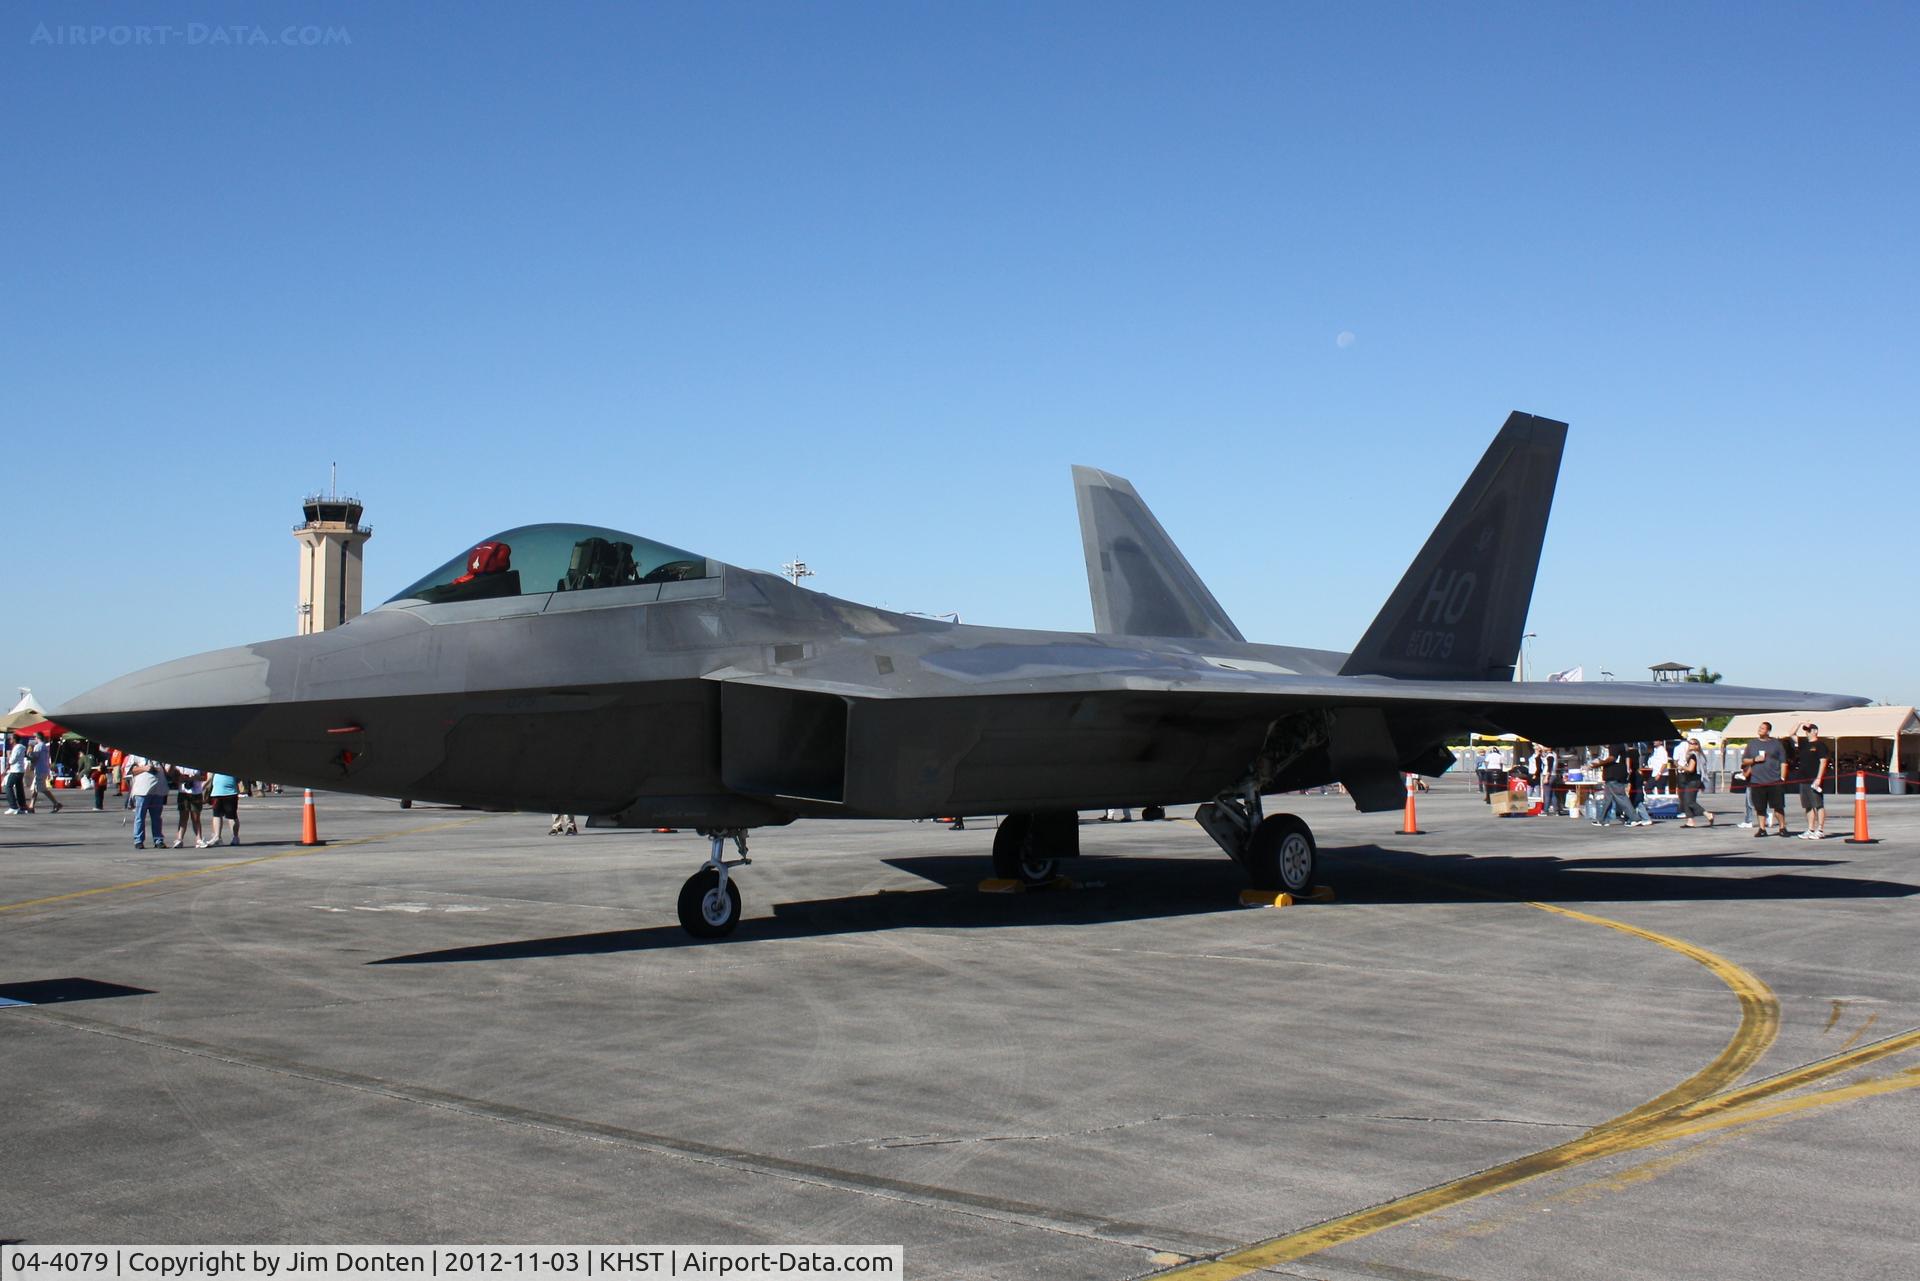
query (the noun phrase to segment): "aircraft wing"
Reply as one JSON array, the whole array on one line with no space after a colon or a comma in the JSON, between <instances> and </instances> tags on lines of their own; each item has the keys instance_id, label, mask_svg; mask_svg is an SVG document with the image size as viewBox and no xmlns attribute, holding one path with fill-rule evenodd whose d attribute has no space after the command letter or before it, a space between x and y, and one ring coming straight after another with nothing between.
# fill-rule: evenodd
<instances>
[{"instance_id":1,"label":"aircraft wing","mask_svg":"<svg viewBox=\"0 0 1920 1281\"><path fill-rule=\"evenodd\" d=\"M917 796L930 779L983 803L979 813L1031 804L1084 809L1127 787L1173 801L1200 798L1228 785L1249 758L1270 758L1269 790L1290 790L1338 780L1364 812L1389 809L1401 802L1404 772L1438 775L1454 762L1445 745L1469 733L1510 734L1558 746L1673 738L1672 715L1839 708L1866 702L1856 697L1803 691L1675 683L1466 681L1304 673L1258 658L1100 645L1090 642L937 649L920 657L918 677L886 686L840 677L842 673L718 671L708 675L737 689L721 705L740 713L744 739L787 745L774 754L790 761L808 756L807 743L844 743L850 788L866 775L892 788L874 808ZM785 778L793 767L773 759L735 777L744 790L754 790L754 777ZM765 790L794 793L796 786L769 783Z\"/></svg>"},{"instance_id":2,"label":"aircraft wing","mask_svg":"<svg viewBox=\"0 0 1920 1281\"><path fill-rule=\"evenodd\" d=\"M1688 683L1458 681L1298 673L1263 660L1096 646L1050 645L988 645L927 654L922 665L940 679L924 689L874 686L860 682L725 669L708 674L711 679L861 698L890 699L1019 696L1042 694L1114 692L1152 696L1174 694L1245 700L1250 715L1284 702L1304 705L1367 704L1386 706L1501 707L1516 717L1537 720L1558 709L1649 709L1671 714L1731 714L1789 709L1832 710L1866 704L1868 698L1795 690Z\"/></svg>"}]
</instances>

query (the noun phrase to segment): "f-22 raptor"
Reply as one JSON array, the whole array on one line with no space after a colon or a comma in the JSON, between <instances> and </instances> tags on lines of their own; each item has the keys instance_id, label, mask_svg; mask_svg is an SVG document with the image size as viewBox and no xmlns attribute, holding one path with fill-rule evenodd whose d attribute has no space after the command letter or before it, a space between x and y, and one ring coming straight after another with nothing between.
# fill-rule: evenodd
<instances>
[{"instance_id":1,"label":"f-22 raptor","mask_svg":"<svg viewBox=\"0 0 1920 1281\"><path fill-rule=\"evenodd\" d=\"M970 626L872 608L613 529L561 524L526 525L485 538L374 609L331 631L204 653L115 679L55 711L61 724L150 755L298 785L483 808L582 813L616 825L693 827L709 840L709 857L680 892L679 918L692 935L717 938L736 927L748 830L814 816L886 819L1002 814L991 856L997 875L1039 883L1078 852L1078 810L1199 803L1198 822L1258 887L1302 892L1315 876L1316 840L1298 816L1263 812L1264 797L1339 782L1363 812L1398 807L1408 774L1437 776L1454 761L1445 745L1473 731L1562 745L1672 737L1671 715L1856 706L1859 697L1699 684L1515 682L1513 676L1565 440L1566 424L1515 412L1503 427L1351 653L1248 643L1127 481L1089 468L1073 469L1095 624L1090 634Z\"/></svg>"}]
</instances>

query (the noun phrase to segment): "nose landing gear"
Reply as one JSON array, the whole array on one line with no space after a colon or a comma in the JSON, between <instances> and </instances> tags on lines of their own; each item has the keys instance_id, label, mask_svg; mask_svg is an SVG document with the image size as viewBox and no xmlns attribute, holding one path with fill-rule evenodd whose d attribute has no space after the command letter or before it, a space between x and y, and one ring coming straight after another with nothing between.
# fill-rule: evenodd
<instances>
[{"instance_id":1,"label":"nose landing gear","mask_svg":"<svg viewBox=\"0 0 1920 1281\"><path fill-rule=\"evenodd\" d=\"M749 865L746 842L747 828L706 830L700 833L710 839L710 853L706 864L684 883L678 898L678 915L683 928L696 938L719 938L730 934L738 924L742 909L741 894L728 873L730 868ZM736 846L740 857L730 861L724 858L726 843L730 838Z\"/></svg>"}]
</instances>

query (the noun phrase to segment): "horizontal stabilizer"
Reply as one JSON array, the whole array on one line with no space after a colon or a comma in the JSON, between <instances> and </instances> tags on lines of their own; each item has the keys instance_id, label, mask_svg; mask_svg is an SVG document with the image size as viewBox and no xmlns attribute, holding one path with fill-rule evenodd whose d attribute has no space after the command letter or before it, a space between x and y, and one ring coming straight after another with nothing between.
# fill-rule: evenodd
<instances>
[{"instance_id":1,"label":"horizontal stabilizer","mask_svg":"<svg viewBox=\"0 0 1920 1281\"><path fill-rule=\"evenodd\" d=\"M1096 633L1241 642L1245 639L1127 480L1092 468L1074 466L1073 474Z\"/></svg>"}]
</instances>

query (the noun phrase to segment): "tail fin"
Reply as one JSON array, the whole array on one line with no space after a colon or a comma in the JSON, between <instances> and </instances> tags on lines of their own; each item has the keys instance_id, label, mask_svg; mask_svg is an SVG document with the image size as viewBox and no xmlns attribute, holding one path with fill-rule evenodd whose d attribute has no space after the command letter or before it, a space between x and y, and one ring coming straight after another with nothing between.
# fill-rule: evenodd
<instances>
[{"instance_id":1,"label":"tail fin","mask_svg":"<svg viewBox=\"0 0 1920 1281\"><path fill-rule=\"evenodd\" d=\"M1073 473L1096 632L1161 637L1242 641L1243 637L1127 480L1090 468L1075 465Z\"/></svg>"},{"instance_id":2,"label":"tail fin","mask_svg":"<svg viewBox=\"0 0 1920 1281\"><path fill-rule=\"evenodd\" d=\"M1565 423L1516 412L1511 415L1341 670L1341 674L1463 680L1510 680L1520 645L1566 435Z\"/></svg>"}]
</instances>

